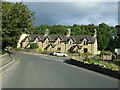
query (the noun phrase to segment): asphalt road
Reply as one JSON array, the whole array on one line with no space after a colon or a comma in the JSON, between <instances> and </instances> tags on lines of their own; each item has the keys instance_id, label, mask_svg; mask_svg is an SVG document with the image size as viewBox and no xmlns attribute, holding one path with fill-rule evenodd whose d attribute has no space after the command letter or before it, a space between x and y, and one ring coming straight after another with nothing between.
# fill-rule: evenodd
<instances>
[{"instance_id":1,"label":"asphalt road","mask_svg":"<svg viewBox=\"0 0 120 90\"><path fill-rule=\"evenodd\" d=\"M13 55L15 60L13 64L3 71L2 80L2 87L5 88L118 88L118 80L98 73L81 68L63 63L62 61L68 59L64 57L42 56L44 55L32 55L28 54L14 53Z\"/></svg>"}]
</instances>

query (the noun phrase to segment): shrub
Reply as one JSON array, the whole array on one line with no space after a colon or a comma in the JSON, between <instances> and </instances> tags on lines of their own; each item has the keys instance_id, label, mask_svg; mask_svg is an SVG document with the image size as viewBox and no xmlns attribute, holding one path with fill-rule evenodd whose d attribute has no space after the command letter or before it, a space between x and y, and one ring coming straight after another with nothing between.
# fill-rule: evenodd
<instances>
[{"instance_id":1,"label":"shrub","mask_svg":"<svg viewBox=\"0 0 120 90\"><path fill-rule=\"evenodd\" d=\"M109 51L102 51L100 54L100 56L105 55L109 55L113 54Z\"/></svg>"},{"instance_id":2,"label":"shrub","mask_svg":"<svg viewBox=\"0 0 120 90\"><path fill-rule=\"evenodd\" d=\"M30 44L30 49L38 49L39 47L37 43L34 43Z\"/></svg>"},{"instance_id":3,"label":"shrub","mask_svg":"<svg viewBox=\"0 0 120 90\"><path fill-rule=\"evenodd\" d=\"M39 48L39 51L44 51L44 49L43 48Z\"/></svg>"},{"instance_id":4,"label":"shrub","mask_svg":"<svg viewBox=\"0 0 120 90\"><path fill-rule=\"evenodd\" d=\"M120 61L113 61L113 63L119 66L120 66Z\"/></svg>"},{"instance_id":5,"label":"shrub","mask_svg":"<svg viewBox=\"0 0 120 90\"><path fill-rule=\"evenodd\" d=\"M92 55L88 52L86 53L82 53L82 57L87 57L88 55Z\"/></svg>"}]
</instances>

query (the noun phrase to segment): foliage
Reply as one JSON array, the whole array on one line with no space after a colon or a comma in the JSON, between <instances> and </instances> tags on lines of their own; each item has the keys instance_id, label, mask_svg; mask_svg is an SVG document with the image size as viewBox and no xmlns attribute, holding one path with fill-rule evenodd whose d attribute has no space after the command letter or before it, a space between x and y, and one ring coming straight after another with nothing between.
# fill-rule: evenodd
<instances>
[{"instance_id":1,"label":"foliage","mask_svg":"<svg viewBox=\"0 0 120 90\"><path fill-rule=\"evenodd\" d=\"M39 48L39 51L44 51L44 48Z\"/></svg>"},{"instance_id":2,"label":"foliage","mask_svg":"<svg viewBox=\"0 0 120 90\"><path fill-rule=\"evenodd\" d=\"M116 37L115 39L111 39L109 43L109 50L113 51L114 53L115 48L120 48L120 37Z\"/></svg>"},{"instance_id":3,"label":"foliage","mask_svg":"<svg viewBox=\"0 0 120 90\"><path fill-rule=\"evenodd\" d=\"M113 61L113 63L119 66L120 66L120 61Z\"/></svg>"},{"instance_id":4,"label":"foliage","mask_svg":"<svg viewBox=\"0 0 120 90\"><path fill-rule=\"evenodd\" d=\"M99 24L98 31L98 46L99 50L105 50L109 48L109 45L110 39L113 39L113 37L116 37L117 33L115 28L112 26L108 26L107 24L103 23L101 24Z\"/></svg>"},{"instance_id":5,"label":"foliage","mask_svg":"<svg viewBox=\"0 0 120 90\"><path fill-rule=\"evenodd\" d=\"M113 53L109 51L103 51L99 54L102 55L111 55Z\"/></svg>"},{"instance_id":6,"label":"foliage","mask_svg":"<svg viewBox=\"0 0 120 90\"><path fill-rule=\"evenodd\" d=\"M84 61L84 63L95 64L96 64L103 67L114 70L119 71L120 69L120 67L119 66L112 63L104 62L106 61L95 60L91 58L86 57ZM120 64L119 62L116 64ZM114 63L115 63L115 62L114 61Z\"/></svg>"},{"instance_id":7,"label":"foliage","mask_svg":"<svg viewBox=\"0 0 120 90\"><path fill-rule=\"evenodd\" d=\"M30 49L38 49L39 47L37 43L34 43L30 44Z\"/></svg>"},{"instance_id":8,"label":"foliage","mask_svg":"<svg viewBox=\"0 0 120 90\"><path fill-rule=\"evenodd\" d=\"M7 2L3 2L2 5L2 35L3 39L2 40L3 48L6 48L4 47L9 46L16 47L18 41L21 34L24 33L28 33L28 31L34 24L31 22L34 20L33 15L34 17L34 12L31 12L28 7L21 2L17 3L19 2L13 3Z\"/></svg>"},{"instance_id":9,"label":"foliage","mask_svg":"<svg viewBox=\"0 0 120 90\"><path fill-rule=\"evenodd\" d=\"M84 62L88 62L90 64L104 64L99 60L95 60L91 58L87 58L89 57L87 56L84 61Z\"/></svg>"},{"instance_id":10,"label":"foliage","mask_svg":"<svg viewBox=\"0 0 120 90\"><path fill-rule=\"evenodd\" d=\"M88 55L92 55L88 52L84 53L82 53L82 57L87 57Z\"/></svg>"}]
</instances>

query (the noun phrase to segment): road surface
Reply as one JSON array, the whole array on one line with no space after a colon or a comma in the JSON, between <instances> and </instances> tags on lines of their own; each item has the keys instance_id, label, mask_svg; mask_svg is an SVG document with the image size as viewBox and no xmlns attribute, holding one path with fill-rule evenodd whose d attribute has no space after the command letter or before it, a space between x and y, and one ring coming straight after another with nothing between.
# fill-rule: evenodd
<instances>
[{"instance_id":1,"label":"road surface","mask_svg":"<svg viewBox=\"0 0 120 90\"><path fill-rule=\"evenodd\" d=\"M14 61L12 65L7 68L8 69L3 70L2 81L2 87L5 88L118 88L118 80L98 73L81 68L63 63L63 60L65 60L68 58L62 57L47 56L39 55L35 55L18 53L14 53L13 56L15 61Z\"/></svg>"}]
</instances>

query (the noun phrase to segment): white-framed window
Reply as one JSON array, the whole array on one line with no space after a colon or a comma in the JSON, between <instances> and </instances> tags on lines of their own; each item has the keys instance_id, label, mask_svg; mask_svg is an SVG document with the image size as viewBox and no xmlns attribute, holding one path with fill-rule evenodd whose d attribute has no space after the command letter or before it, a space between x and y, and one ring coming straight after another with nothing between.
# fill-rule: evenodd
<instances>
[{"instance_id":1,"label":"white-framed window","mask_svg":"<svg viewBox=\"0 0 120 90\"><path fill-rule=\"evenodd\" d=\"M50 41L46 41L46 44L50 43L48 42Z\"/></svg>"},{"instance_id":2,"label":"white-framed window","mask_svg":"<svg viewBox=\"0 0 120 90\"><path fill-rule=\"evenodd\" d=\"M89 43L86 41L84 41L84 45L87 45Z\"/></svg>"},{"instance_id":3,"label":"white-framed window","mask_svg":"<svg viewBox=\"0 0 120 90\"><path fill-rule=\"evenodd\" d=\"M37 43L40 41L37 39L34 41Z\"/></svg>"},{"instance_id":4,"label":"white-framed window","mask_svg":"<svg viewBox=\"0 0 120 90\"><path fill-rule=\"evenodd\" d=\"M58 42L59 45L61 43L59 39Z\"/></svg>"},{"instance_id":5,"label":"white-framed window","mask_svg":"<svg viewBox=\"0 0 120 90\"><path fill-rule=\"evenodd\" d=\"M71 42L70 40L69 44L73 44L72 40Z\"/></svg>"}]
</instances>

